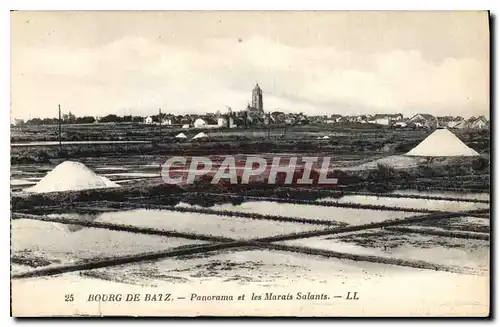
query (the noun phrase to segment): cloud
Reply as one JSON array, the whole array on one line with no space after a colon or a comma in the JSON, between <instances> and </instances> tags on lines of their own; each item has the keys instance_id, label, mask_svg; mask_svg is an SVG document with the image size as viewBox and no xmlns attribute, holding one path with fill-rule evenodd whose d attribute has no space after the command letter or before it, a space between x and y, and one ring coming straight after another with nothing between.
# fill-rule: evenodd
<instances>
[{"instance_id":1,"label":"cloud","mask_svg":"<svg viewBox=\"0 0 500 327\"><path fill-rule=\"evenodd\" d=\"M351 114L377 112L401 112L408 115L418 112L427 112L439 115L458 114L467 116L488 113L488 63L474 58L448 58L438 61L428 61L420 51L391 49L365 54L336 49L332 46L296 47L281 43L277 40L256 35L242 40L230 38L209 38L191 46L166 44L156 39L128 36L98 47L32 46L15 47L12 58L12 113L14 117L56 116L58 103L66 111L70 110L77 115L100 115L112 113L152 114L161 107L164 112L213 112L229 106L236 110L244 108L249 100L253 86L258 81L264 91L264 105L266 110L279 110L317 114L330 113Z\"/></svg>"}]
</instances>

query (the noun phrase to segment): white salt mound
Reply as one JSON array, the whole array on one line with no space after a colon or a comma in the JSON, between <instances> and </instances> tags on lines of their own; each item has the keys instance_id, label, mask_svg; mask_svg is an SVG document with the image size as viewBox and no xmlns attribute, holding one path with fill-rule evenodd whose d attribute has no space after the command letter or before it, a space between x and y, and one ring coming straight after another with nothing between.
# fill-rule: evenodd
<instances>
[{"instance_id":1,"label":"white salt mound","mask_svg":"<svg viewBox=\"0 0 500 327\"><path fill-rule=\"evenodd\" d=\"M405 155L412 156L444 157L457 156L479 156L477 152L466 145L457 137L447 129L438 129L431 134L418 145Z\"/></svg>"},{"instance_id":2,"label":"white salt mound","mask_svg":"<svg viewBox=\"0 0 500 327\"><path fill-rule=\"evenodd\" d=\"M193 139L205 138L209 136L206 133L202 132L201 132L199 133L192 138Z\"/></svg>"},{"instance_id":3,"label":"white salt mound","mask_svg":"<svg viewBox=\"0 0 500 327\"><path fill-rule=\"evenodd\" d=\"M188 137L183 133L179 133L179 134L174 137L177 138L183 138L184 139Z\"/></svg>"},{"instance_id":4,"label":"white salt mound","mask_svg":"<svg viewBox=\"0 0 500 327\"><path fill-rule=\"evenodd\" d=\"M57 166L51 171L34 186L26 190L27 192L38 193L42 193L66 191L72 191L116 187L120 187L120 185L111 181L105 177L97 175L90 169L83 164L71 161L65 161Z\"/></svg>"}]
</instances>

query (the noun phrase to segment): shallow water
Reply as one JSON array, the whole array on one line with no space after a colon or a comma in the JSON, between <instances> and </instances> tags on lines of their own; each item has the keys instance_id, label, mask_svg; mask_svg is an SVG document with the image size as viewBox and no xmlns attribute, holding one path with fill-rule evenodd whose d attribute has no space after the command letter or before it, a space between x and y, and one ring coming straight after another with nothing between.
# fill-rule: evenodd
<instances>
[{"instance_id":1,"label":"shallow water","mask_svg":"<svg viewBox=\"0 0 500 327\"><path fill-rule=\"evenodd\" d=\"M79 144L137 144L152 143L149 141L63 141L60 143L64 145ZM39 142L35 142L15 143L11 143L11 147L32 146L54 146L59 145L59 141L41 141Z\"/></svg>"},{"instance_id":2,"label":"shallow water","mask_svg":"<svg viewBox=\"0 0 500 327\"><path fill-rule=\"evenodd\" d=\"M102 174L102 176L109 177L158 177L161 175L158 173L151 173L133 172L128 172L124 173L108 173Z\"/></svg>"},{"instance_id":3,"label":"shallow water","mask_svg":"<svg viewBox=\"0 0 500 327\"><path fill-rule=\"evenodd\" d=\"M210 209L217 210L225 210L235 212L242 212L264 214L286 216L343 222L354 225L385 221L385 220L409 217L417 215L419 213L406 212L386 211L359 209L342 208L332 207L326 207L310 205L270 202L271 201L250 201L237 205L233 205L229 203L213 205ZM201 208L201 206L194 206L181 202L176 206L183 207L194 207Z\"/></svg>"},{"instance_id":4,"label":"shallow water","mask_svg":"<svg viewBox=\"0 0 500 327\"><path fill-rule=\"evenodd\" d=\"M104 166L102 167L96 167L92 170L100 171L104 171L111 170L116 171L114 170L120 171L124 171L128 170L128 169L122 166Z\"/></svg>"},{"instance_id":5,"label":"shallow water","mask_svg":"<svg viewBox=\"0 0 500 327\"><path fill-rule=\"evenodd\" d=\"M394 193L392 194L413 195L431 196L444 197L450 197L466 199L490 200L490 193L464 193L460 192L438 191L429 191L407 190L398 190L391 193Z\"/></svg>"},{"instance_id":6,"label":"shallow water","mask_svg":"<svg viewBox=\"0 0 500 327\"><path fill-rule=\"evenodd\" d=\"M282 244L303 246L360 255L371 255L389 258L395 258L409 260L420 260L432 263L450 266L464 267L486 271L489 263L489 252L488 241L478 240L471 240L413 233L384 232L384 235L379 234L379 231L368 231L361 234L359 233L350 241L347 235L337 236L326 236L282 242Z\"/></svg>"},{"instance_id":7,"label":"shallow water","mask_svg":"<svg viewBox=\"0 0 500 327\"><path fill-rule=\"evenodd\" d=\"M29 258L42 258L57 263L65 263L77 261L84 259L100 258L134 254L139 253L157 251L185 245L206 243L201 241L178 238L147 235L96 228L83 228L78 226L24 219L12 220L12 252L14 256L18 255ZM91 219L87 217L81 219Z\"/></svg>"},{"instance_id":8,"label":"shallow water","mask_svg":"<svg viewBox=\"0 0 500 327\"><path fill-rule=\"evenodd\" d=\"M92 276L105 276L114 280L132 283L150 283L154 284L161 281L168 281L174 283L182 282L184 283L214 280L226 282L235 281L243 284L248 283L259 283L271 286L279 284L285 285L307 281L326 282L333 279L346 282L355 276L364 280L383 275L388 271L401 272L411 272L412 268L407 268L359 261L343 260L279 251L273 251L257 249L253 250L243 250L236 251L219 251L203 255L186 257L181 260L174 258L168 258L151 262L138 263L122 266L97 269L92 271Z\"/></svg>"},{"instance_id":9,"label":"shallow water","mask_svg":"<svg viewBox=\"0 0 500 327\"><path fill-rule=\"evenodd\" d=\"M485 218L469 217L457 217L448 219L436 221L428 221L417 224L416 226L433 227L439 230L452 231L466 231L471 232L490 233L490 219Z\"/></svg>"},{"instance_id":10,"label":"shallow water","mask_svg":"<svg viewBox=\"0 0 500 327\"><path fill-rule=\"evenodd\" d=\"M418 199L410 198L398 198L378 196L352 195L348 195L341 198L335 198L329 197L320 199L317 201L330 201L342 203L355 203L373 205L382 205L396 207L436 210L447 211L463 211L479 209L485 209L489 208L489 204L485 203L461 202L457 201L437 200Z\"/></svg>"},{"instance_id":11,"label":"shallow water","mask_svg":"<svg viewBox=\"0 0 500 327\"><path fill-rule=\"evenodd\" d=\"M154 228L173 231L219 236L238 239L245 239L278 235L311 230L322 229L326 227L321 225L302 224L286 222L281 222L265 220L255 220L243 218L232 217L204 214L154 210L139 209L127 211L103 213L97 216L96 221L137 226ZM68 216L66 215L50 215L53 216Z\"/></svg>"},{"instance_id":12,"label":"shallow water","mask_svg":"<svg viewBox=\"0 0 500 327\"><path fill-rule=\"evenodd\" d=\"M35 185L36 183L37 182L26 180L28 179L11 179L10 181L10 185L13 186L24 186Z\"/></svg>"}]
</instances>

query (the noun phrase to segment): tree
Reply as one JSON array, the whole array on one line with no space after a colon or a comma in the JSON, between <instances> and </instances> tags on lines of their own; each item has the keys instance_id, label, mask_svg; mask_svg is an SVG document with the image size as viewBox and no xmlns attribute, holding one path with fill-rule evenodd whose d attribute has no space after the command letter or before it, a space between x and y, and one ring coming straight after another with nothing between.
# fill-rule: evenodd
<instances>
[{"instance_id":1,"label":"tree","mask_svg":"<svg viewBox=\"0 0 500 327\"><path fill-rule=\"evenodd\" d=\"M88 124L93 123L95 122L95 118L92 116L83 116L85 117L80 117L76 118L75 122L78 124Z\"/></svg>"},{"instance_id":2,"label":"tree","mask_svg":"<svg viewBox=\"0 0 500 327\"><path fill-rule=\"evenodd\" d=\"M56 118L45 118L41 120L41 123L45 125L53 125L58 123L58 119Z\"/></svg>"},{"instance_id":3,"label":"tree","mask_svg":"<svg viewBox=\"0 0 500 327\"><path fill-rule=\"evenodd\" d=\"M113 122L119 122L123 120L115 114L109 114L111 115L107 115L101 118L100 122L104 123Z\"/></svg>"},{"instance_id":4,"label":"tree","mask_svg":"<svg viewBox=\"0 0 500 327\"><path fill-rule=\"evenodd\" d=\"M76 120L76 118L74 114L72 114L71 110L68 114L68 123L74 123Z\"/></svg>"},{"instance_id":5,"label":"tree","mask_svg":"<svg viewBox=\"0 0 500 327\"><path fill-rule=\"evenodd\" d=\"M34 118L29 120L28 119L27 124L32 125L40 125L42 124L42 120L39 118Z\"/></svg>"},{"instance_id":6,"label":"tree","mask_svg":"<svg viewBox=\"0 0 500 327\"><path fill-rule=\"evenodd\" d=\"M133 117L131 116L133 115L124 115L122 119L123 122L132 122Z\"/></svg>"},{"instance_id":7,"label":"tree","mask_svg":"<svg viewBox=\"0 0 500 327\"><path fill-rule=\"evenodd\" d=\"M21 126L25 124L24 120L22 119L14 119L13 125L16 126Z\"/></svg>"}]
</instances>

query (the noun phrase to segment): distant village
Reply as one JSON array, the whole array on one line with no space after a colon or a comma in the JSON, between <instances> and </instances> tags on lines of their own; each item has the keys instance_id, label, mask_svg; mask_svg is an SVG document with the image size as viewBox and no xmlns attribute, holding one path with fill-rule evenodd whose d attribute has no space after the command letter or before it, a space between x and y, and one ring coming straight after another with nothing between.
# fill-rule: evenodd
<instances>
[{"instance_id":1,"label":"distant village","mask_svg":"<svg viewBox=\"0 0 500 327\"><path fill-rule=\"evenodd\" d=\"M77 117L70 112L62 115L61 120L63 124L122 123L140 123L148 125L156 124L168 127L208 129L206 128L253 128L272 125L341 124L370 124L400 128L416 129L420 128L433 129L444 127L455 129L488 129L490 122L482 115L477 117L445 116L435 116L425 113L419 113L409 117L404 117L402 113L390 114L371 114L349 116L337 114L325 115L307 115L303 113L287 113L280 111L264 112L262 89L257 83L252 92L252 100L243 110L234 111L229 106L222 112L218 110L214 113L177 115L166 113L162 113L160 109L158 114L149 116L135 116L129 115L119 116L112 114L101 117L86 116L82 117ZM58 124L59 118L34 118L24 121L16 118L12 124L16 126L23 125L41 125Z\"/></svg>"}]
</instances>

